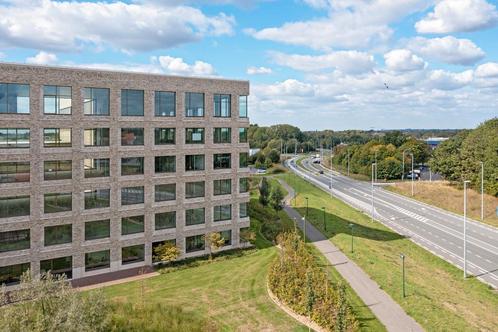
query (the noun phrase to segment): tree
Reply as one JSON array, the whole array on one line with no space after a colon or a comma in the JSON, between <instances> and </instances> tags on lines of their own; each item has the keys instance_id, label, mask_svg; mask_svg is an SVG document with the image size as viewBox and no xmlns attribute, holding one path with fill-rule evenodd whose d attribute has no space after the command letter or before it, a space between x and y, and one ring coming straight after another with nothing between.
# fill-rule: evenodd
<instances>
[{"instance_id":1,"label":"tree","mask_svg":"<svg viewBox=\"0 0 498 332\"><path fill-rule=\"evenodd\" d=\"M225 243L225 239L223 238L219 232L211 232L206 235L205 239L207 243L210 250L209 256L209 260L212 260L212 253L217 251L223 247Z\"/></svg>"},{"instance_id":2,"label":"tree","mask_svg":"<svg viewBox=\"0 0 498 332\"><path fill-rule=\"evenodd\" d=\"M382 139L385 145L391 144L395 146L395 147L399 147L403 145L407 140L407 137L400 131L391 131L386 133Z\"/></svg>"},{"instance_id":3,"label":"tree","mask_svg":"<svg viewBox=\"0 0 498 332\"><path fill-rule=\"evenodd\" d=\"M273 162L271 163L279 163L280 161L280 155L279 151L275 149L271 149L268 154L267 157L268 158Z\"/></svg>"},{"instance_id":4,"label":"tree","mask_svg":"<svg viewBox=\"0 0 498 332\"><path fill-rule=\"evenodd\" d=\"M267 177L263 177L259 185L259 191L260 195L259 198L259 202L264 206L266 206L268 203L269 194L270 190L270 186L266 178Z\"/></svg>"},{"instance_id":5,"label":"tree","mask_svg":"<svg viewBox=\"0 0 498 332\"><path fill-rule=\"evenodd\" d=\"M164 262L168 263L173 261L177 259L181 253L178 247L173 243L169 241L166 242L154 248L154 252L155 258L162 262Z\"/></svg>"},{"instance_id":6,"label":"tree","mask_svg":"<svg viewBox=\"0 0 498 332\"><path fill-rule=\"evenodd\" d=\"M284 195L282 191L279 186L272 186L271 191L269 196L269 200L270 206L276 210L278 215L279 211L283 209L283 203Z\"/></svg>"},{"instance_id":7,"label":"tree","mask_svg":"<svg viewBox=\"0 0 498 332\"><path fill-rule=\"evenodd\" d=\"M378 177L381 178L388 180L391 179L398 179L401 177L402 171L402 162L397 159L393 157L387 157L386 159L382 160L378 163Z\"/></svg>"},{"instance_id":8,"label":"tree","mask_svg":"<svg viewBox=\"0 0 498 332\"><path fill-rule=\"evenodd\" d=\"M414 162L418 164L424 163L429 159L430 155L430 151L428 145L423 141L422 141L415 139L409 139L399 148L402 154L402 151L407 151L407 153L413 153L414 157Z\"/></svg>"},{"instance_id":9,"label":"tree","mask_svg":"<svg viewBox=\"0 0 498 332\"><path fill-rule=\"evenodd\" d=\"M248 242L252 244L255 242L256 238L256 233L248 228L244 228L246 229L241 229L240 234L240 240L247 243Z\"/></svg>"}]
</instances>

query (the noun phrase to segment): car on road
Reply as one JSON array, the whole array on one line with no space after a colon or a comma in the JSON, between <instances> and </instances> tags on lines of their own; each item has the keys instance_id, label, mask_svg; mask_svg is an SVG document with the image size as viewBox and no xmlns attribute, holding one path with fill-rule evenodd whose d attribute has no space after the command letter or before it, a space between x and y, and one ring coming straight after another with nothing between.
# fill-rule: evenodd
<instances>
[{"instance_id":1,"label":"car on road","mask_svg":"<svg viewBox=\"0 0 498 332\"><path fill-rule=\"evenodd\" d=\"M259 168L261 169L257 169L256 172L258 174L265 174L266 173L266 169L265 169Z\"/></svg>"},{"instance_id":2,"label":"car on road","mask_svg":"<svg viewBox=\"0 0 498 332\"><path fill-rule=\"evenodd\" d=\"M415 180L419 179L420 175L419 173L415 172L414 173L414 179L417 179ZM411 172L407 174L406 177L408 179L412 179L412 174Z\"/></svg>"},{"instance_id":3,"label":"car on road","mask_svg":"<svg viewBox=\"0 0 498 332\"><path fill-rule=\"evenodd\" d=\"M325 171L321 170L320 169L319 174L324 174L324 172Z\"/></svg>"}]
</instances>

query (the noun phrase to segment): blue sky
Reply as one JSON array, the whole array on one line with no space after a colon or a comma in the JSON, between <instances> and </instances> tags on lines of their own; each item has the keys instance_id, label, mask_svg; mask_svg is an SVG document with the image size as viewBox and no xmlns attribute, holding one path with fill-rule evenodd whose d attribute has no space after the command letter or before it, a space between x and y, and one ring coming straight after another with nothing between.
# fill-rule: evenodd
<instances>
[{"instance_id":1,"label":"blue sky","mask_svg":"<svg viewBox=\"0 0 498 332\"><path fill-rule=\"evenodd\" d=\"M306 130L324 129L449 128L469 128L498 115L498 13L496 1L484 0L256 0L160 0L104 1L0 0L0 61L139 71L179 75L212 76L251 80L250 115L252 122L262 125L289 123Z\"/></svg>"}]
</instances>

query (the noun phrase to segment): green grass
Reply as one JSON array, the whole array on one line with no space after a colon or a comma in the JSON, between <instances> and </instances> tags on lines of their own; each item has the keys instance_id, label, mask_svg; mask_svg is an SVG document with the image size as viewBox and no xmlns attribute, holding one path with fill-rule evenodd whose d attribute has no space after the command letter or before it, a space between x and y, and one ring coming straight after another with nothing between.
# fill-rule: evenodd
<instances>
[{"instance_id":1,"label":"green grass","mask_svg":"<svg viewBox=\"0 0 498 332\"><path fill-rule=\"evenodd\" d=\"M486 285L475 279L463 280L462 271L377 222L371 222L369 217L334 198L320 189L291 174L279 175L299 192L296 201L297 209L301 214L305 213L305 196L309 198L309 220L337 246L354 261L415 319L427 330L468 331L487 330L491 331L498 330L498 295ZM403 298L401 292L401 279L400 252L406 255L407 297ZM355 250L353 255L350 251L351 239L349 224L353 223ZM326 231L324 231L322 206L326 207Z\"/></svg>"}]
</instances>

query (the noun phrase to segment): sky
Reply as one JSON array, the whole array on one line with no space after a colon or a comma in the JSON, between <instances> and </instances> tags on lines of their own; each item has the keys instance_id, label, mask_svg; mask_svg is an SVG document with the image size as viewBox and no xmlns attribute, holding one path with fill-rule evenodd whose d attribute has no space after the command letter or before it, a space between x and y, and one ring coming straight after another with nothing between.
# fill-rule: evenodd
<instances>
[{"instance_id":1,"label":"sky","mask_svg":"<svg viewBox=\"0 0 498 332\"><path fill-rule=\"evenodd\" d=\"M498 116L498 17L497 0L195 0L65 1L43 0L0 0L0 61L50 65L96 68L169 74L249 80L251 85L249 112L251 123L262 125L288 123L306 130L334 129L471 128L486 120Z\"/></svg>"}]
</instances>

